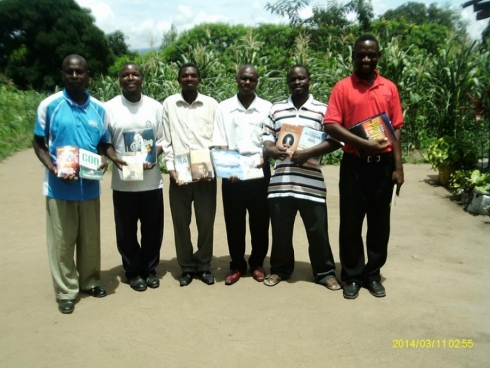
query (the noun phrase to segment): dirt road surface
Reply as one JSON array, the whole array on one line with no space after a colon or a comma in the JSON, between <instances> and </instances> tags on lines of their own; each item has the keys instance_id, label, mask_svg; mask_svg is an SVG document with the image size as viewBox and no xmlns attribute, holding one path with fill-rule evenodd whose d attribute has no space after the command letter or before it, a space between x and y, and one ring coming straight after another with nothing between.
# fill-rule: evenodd
<instances>
[{"instance_id":1,"label":"dirt road surface","mask_svg":"<svg viewBox=\"0 0 490 368\"><path fill-rule=\"evenodd\" d=\"M444 188L434 185L436 174L428 165L405 165L405 184L392 212L392 230L388 260L382 271L387 297L376 299L364 288L356 300L344 300L341 291L334 292L313 283L304 228L298 214L295 229L296 268L292 278L272 288L256 282L249 275L231 287L224 284L229 261L221 202L219 198L215 227L215 247L212 269L218 282L210 287L197 280L187 287L179 287L178 278L180 271L176 260L168 198L168 188L165 183L165 231L158 274L161 278L160 288L139 293L132 290L124 281L124 274L116 247L109 175L102 182L102 284L110 294L101 300L82 295L72 315L63 315L58 312L52 287L45 240L45 210L41 187L44 171L31 149L0 162L0 242L1 246L0 269L2 282L0 304L0 367L38 368L83 367L318 367L487 367L490 360L490 310L489 305L490 217L471 215L463 211ZM338 167L325 167L328 195L329 231L338 271Z\"/></svg>"}]
</instances>

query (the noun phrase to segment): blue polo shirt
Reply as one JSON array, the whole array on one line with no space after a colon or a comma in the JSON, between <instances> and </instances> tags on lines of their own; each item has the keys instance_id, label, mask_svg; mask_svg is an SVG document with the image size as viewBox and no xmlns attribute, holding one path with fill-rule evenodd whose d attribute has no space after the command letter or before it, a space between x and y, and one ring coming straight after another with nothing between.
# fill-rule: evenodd
<instances>
[{"instance_id":1,"label":"blue polo shirt","mask_svg":"<svg viewBox=\"0 0 490 368\"><path fill-rule=\"evenodd\" d=\"M83 105L79 105L69 97L65 89L43 100L39 105L33 134L46 138L48 142L48 149L54 164L56 165L56 148L64 146L75 146L96 153L100 142L110 143L110 138L108 132L108 118L102 104L86 92L88 99ZM43 195L57 199L76 201L81 201L94 199L100 196L100 185L98 180L83 179L73 180L65 180L54 175L47 169L43 185Z\"/></svg>"}]
</instances>

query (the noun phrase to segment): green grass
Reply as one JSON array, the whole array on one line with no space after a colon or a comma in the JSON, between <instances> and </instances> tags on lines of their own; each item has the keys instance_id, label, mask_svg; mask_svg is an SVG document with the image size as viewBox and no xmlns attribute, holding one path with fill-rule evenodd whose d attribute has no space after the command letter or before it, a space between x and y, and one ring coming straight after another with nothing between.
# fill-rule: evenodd
<instances>
[{"instance_id":1,"label":"green grass","mask_svg":"<svg viewBox=\"0 0 490 368\"><path fill-rule=\"evenodd\" d=\"M32 143L33 131L37 107L41 101L45 96L34 91L20 91L10 86L0 85L0 161L1 161L21 150L31 147Z\"/></svg>"}]
</instances>

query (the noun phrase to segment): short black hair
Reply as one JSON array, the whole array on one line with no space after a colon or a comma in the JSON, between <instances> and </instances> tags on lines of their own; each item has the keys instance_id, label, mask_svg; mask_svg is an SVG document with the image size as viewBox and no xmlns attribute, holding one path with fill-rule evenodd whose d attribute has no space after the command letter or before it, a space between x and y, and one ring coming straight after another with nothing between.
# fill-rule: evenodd
<instances>
[{"instance_id":1,"label":"short black hair","mask_svg":"<svg viewBox=\"0 0 490 368\"><path fill-rule=\"evenodd\" d=\"M354 51L360 42L367 41L372 41L376 43L379 52L380 48L379 43L377 39L374 35L370 34L364 34L357 38L354 45L353 51L354 53Z\"/></svg>"},{"instance_id":2,"label":"short black hair","mask_svg":"<svg viewBox=\"0 0 490 368\"><path fill-rule=\"evenodd\" d=\"M141 69L139 65L133 62L126 62L128 63L124 63L119 70L118 76L120 76L122 71L126 66L133 65L137 67L140 73L141 73Z\"/></svg>"},{"instance_id":3,"label":"short black hair","mask_svg":"<svg viewBox=\"0 0 490 368\"><path fill-rule=\"evenodd\" d=\"M88 70L87 63L84 57L81 56L77 54L70 54L63 59L61 68L62 68L63 71L65 67L65 65L69 60L74 59L81 61L84 65L86 70Z\"/></svg>"},{"instance_id":4,"label":"short black hair","mask_svg":"<svg viewBox=\"0 0 490 368\"><path fill-rule=\"evenodd\" d=\"M180 66L178 73L178 78L180 78L181 73L184 68L191 67L195 68L197 70L197 74L199 78L201 78L200 73L199 67L195 64L191 62L187 62L189 63L184 63L184 64Z\"/></svg>"},{"instance_id":5,"label":"short black hair","mask_svg":"<svg viewBox=\"0 0 490 368\"><path fill-rule=\"evenodd\" d=\"M301 68L305 69L305 70L307 74L308 78L310 78L310 72L308 68L304 65L300 64L296 64L292 66L288 69L287 76L286 75L288 82L289 80L289 76L291 71L295 68Z\"/></svg>"},{"instance_id":6,"label":"short black hair","mask_svg":"<svg viewBox=\"0 0 490 368\"><path fill-rule=\"evenodd\" d=\"M236 78L237 77L239 76L241 70L246 68L250 68L251 69L259 76L259 74L258 70L254 65L250 64L245 64L241 65L237 72Z\"/></svg>"}]
</instances>

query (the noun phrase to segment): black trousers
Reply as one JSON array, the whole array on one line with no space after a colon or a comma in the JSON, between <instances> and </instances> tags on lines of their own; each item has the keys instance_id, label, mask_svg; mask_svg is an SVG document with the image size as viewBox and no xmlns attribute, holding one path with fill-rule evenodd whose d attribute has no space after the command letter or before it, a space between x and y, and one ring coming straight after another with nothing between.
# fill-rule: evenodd
<instances>
[{"instance_id":1,"label":"black trousers","mask_svg":"<svg viewBox=\"0 0 490 368\"><path fill-rule=\"evenodd\" d=\"M378 162L378 155L370 162L355 155L344 153L341 163L340 170L339 192L340 196L340 220L339 251L342 268L341 277L344 282L380 281L380 269L386 263L390 228L390 207L394 184L392 177L394 169L394 160L392 154L381 155ZM366 237L367 263L365 263L364 246L362 236L362 229L365 216L367 220L367 233Z\"/></svg>"},{"instance_id":2,"label":"black trousers","mask_svg":"<svg viewBox=\"0 0 490 368\"><path fill-rule=\"evenodd\" d=\"M164 214L163 205L163 189L157 189L155 190L136 192L129 192L113 191L113 199L116 234L116 238L118 250L122 257L122 262L128 278L138 275L145 277L151 274L155 274L155 270L159 263L161 246L163 237L163 218ZM138 221L140 222L141 240L141 246L138 240Z\"/></svg>"},{"instance_id":3,"label":"black trousers","mask_svg":"<svg viewBox=\"0 0 490 368\"><path fill-rule=\"evenodd\" d=\"M237 269L244 273L247 271L247 263L245 259L246 239L246 215L248 210L249 220L249 227L250 231L252 248L248 263L251 269L263 266L263 262L268 252L269 240L269 214L267 198L267 190L271 173L270 167L267 163L263 169L265 178L237 182L233 183L226 179L222 180L222 197L229 252L231 258L230 269Z\"/></svg>"},{"instance_id":4,"label":"black trousers","mask_svg":"<svg viewBox=\"0 0 490 368\"><path fill-rule=\"evenodd\" d=\"M286 197L282 198L269 198L272 232L271 273L279 275L283 279L289 278L293 272L295 264L294 251L292 239L295 219L298 211L302 217L308 240L308 250L314 278L316 282L322 284L327 279L335 276L335 264L329 241L328 230L327 211L326 204L304 199L299 199L292 197Z\"/></svg>"},{"instance_id":5,"label":"black trousers","mask_svg":"<svg viewBox=\"0 0 490 368\"><path fill-rule=\"evenodd\" d=\"M195 182L187 185L179 186L171 179L169 187L169 200L174 230L174 235L177 259L179 264L182 268L182 272L194 272L209 271L213 253L214 224L216 209L216 180ZM194 208L196 224L198 233L197 242L197 250L194 252L191 236L190 227L192 216L192 208Z\"/></svg>"}]
</instances>

